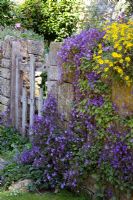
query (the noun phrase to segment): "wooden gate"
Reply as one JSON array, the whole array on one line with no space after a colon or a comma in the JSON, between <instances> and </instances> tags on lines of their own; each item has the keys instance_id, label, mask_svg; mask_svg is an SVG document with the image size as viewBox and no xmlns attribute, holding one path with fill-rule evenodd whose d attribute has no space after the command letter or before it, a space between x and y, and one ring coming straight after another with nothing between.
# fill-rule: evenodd
<instances>
[{"instance_id":1,"label":"wooden gate","mask_svg":"<svg viewBox=\"0 0 133 200\"><path fill-rule=\"evenodd\" d=\"M27 67L23 67L21 64L22 57L18 55L16 55L13 61L14 65L12 66L12 70L11 75L12 73L11 80L11 103L10 108L11 108L10 112L10 116L12 120L13 124L16 128L17 129L25 135L28 131L28 134L32 134L32 130L31 128L33 125L34 119L34 115L36 114L41 115L42 108L44 99L43 94L43 89L39 87L39 94L37 98L35 95L35 74L38 70L38 69L35 64L35 56L31 54L30 57L29 64Z\"/></svg>"}]
</instances>

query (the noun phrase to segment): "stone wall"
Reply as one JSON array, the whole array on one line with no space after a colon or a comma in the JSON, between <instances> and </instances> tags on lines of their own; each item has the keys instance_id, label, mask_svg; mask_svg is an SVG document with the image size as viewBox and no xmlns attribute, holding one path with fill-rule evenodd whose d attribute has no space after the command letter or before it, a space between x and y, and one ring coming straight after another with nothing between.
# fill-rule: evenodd
<instances>
[{"instance_id":1,"label":"stone wall","mask_svg":"<svg viewBox=\"0 0 133 200\"><path fill-rule=\"evenodd\" d=\"M48 78L47 83L47 87L48 93L52 93L57 99L58 105L58 109L61 114L63 114L66 121L69 121L70 117L71 107L73 103L74 97L74 90L72 82L72 78L71 80L70 76L61 76L61 69L59 65L58 64L58 58L57 54L61 46L61 43L57 42L52 42L50 46L50 50L48 55L47 57L47 61L46 65L47 65Z\"/></svg>"},{"instance_id":2,"label":"stone wall","mask_svg":"<svg viewBox=\"0 0 133 200\"><path fill-rule=\"evenodd\" d=\"M11 86L10 88L11 82L11 43L12 39L10 37L10 40L6 37L4 41L0 41L0 111L4 111L8 109L7 108L10 102Z\"/></svg>"},{"instance_id":3,"label":"stone wall","mask_svg":"<svg viewBox=\"0 0 133 200\"><path fill-rule=\"evenodd\" d=\"M19 84L18 89L20 97L22 94L22 85L25 80L27 87L27 91L29 86L30 72L30 57L34 56L35 58L35 68L38 72L37 74L41 73L44 69L44 46L43 41L36 41L25 39L21 39L9 36L6 36L4 40L5 41L0 41L0 111L6 111L9 106L12 112L15 108L16 84L17 79L16 78L16 68L18 67ZM38 93L37 90L36 93Z\"/></svg>"},{"instance_id":4,"label":"stone wall","mask_svg":"<svg viewBox=\"0 0 133 200\"><path fill-rule=\"evenodd\" d=\"M63 76L61 81L61 70L58 64L58 58L57 53L61 46L61 43L56 42L52 42L50 46L49 54L44 55L44 45L42 41L34 41L26 39L20 39L9 36L7 36L4 40L0 42L0 111L6 111L10 106L10 115L15 125L17 120L18 126L15 127L22 126L22 106L23 84L27 85L26 86L26 92L28 103L27 109L30 109L30 103L32 100L30 96L31 78L31 57L35 57L35 64L34 69L35 67L34 79L33 83L35 86L35 95L34 93L35 98L39 98L39 88L38 84L42 83L40 75L43 71L46 71L48 76L47 83L47 93L51 93L57 98L58 104L58 108L59 112L63 114L66 121L69 121L71 108L73 102L74 96L74 88L73 88L71 75L68 77L67 75ZM28 116L25 118L29 118ZM17 104L16 99L18 102Z\"/></svg>"}]
</instances>

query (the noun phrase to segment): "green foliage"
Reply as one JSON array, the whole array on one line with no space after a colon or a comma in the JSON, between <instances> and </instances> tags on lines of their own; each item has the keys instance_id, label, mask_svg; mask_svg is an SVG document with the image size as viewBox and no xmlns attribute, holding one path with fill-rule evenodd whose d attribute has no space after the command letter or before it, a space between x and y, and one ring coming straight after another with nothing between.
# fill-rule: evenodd
<instances>
[{"instance_id":1,"label":"green foliage","mask_svg":"<svg viewBox=\"0 0 133 200\"><path fill-rule=\"evenodd\" d=\"M3 177L4 181L4 188L7 189L12 183L22 179L29 178L31 178L31 176L32 175L28 174L29 170L29 166L23 166L18 164L17 162L13 161L7 165L4 169L0 171L0 176Z\"/></svg>"},{"instance_id":2,"label":"green foliage","mask_svg":"<svg viewBox=\"0 0 133 200\"><path fill-rule=\"evenodd\" d=\"M9 27L1 28L0 33L0 40L3 40L7 35L19 38L25 38L33 40L42 40L43 42L43 36L39 35L35 33L31 30L26 30L22 32L18 30L17 30L13 27L11 26L7 26Z\"/></svg>"},{"instance_id":3,"label":"green foliage","mask_svg":"<svg viewBox=\"0 0 133 200\"><path fill-rule=\"evenodd\" d=\"M0 192L0 197L4 200L19 200L17 199L22 200L86 200L83 196L78 196L70 192L66 191L62 191L61 193L56 194L48 192L46 192L43 194L38 194L40 193L35 194L34 192L34 194L30 193L19 194L15 196L11 196L9 192ZM90 199L86 199L88 200Z\"/></svg>"},{"instance_id":4,"label":"green foliage","mask_svg":"<svg viewBox=\"0 0 133 200\"><path fill-rule=\"evenodd\" d=\"M9 25L13 24L14 20L13 22L13 3L9 0L0 0L0 25L2 26Z\"/></svg>"},{"instance_id":5,"label":"green foliage","mask_svg":"<svg viewBox=\"0 0 133 200\"><path fill-rule=\"evenodd\" d=\"M45 40L51 41L56 39L59 41L69 36L75 31L77 22L77 15L75 10L76 4L76 0L63 0L59 1L55 0L44 0L46 1L40 0L26 0L25 3L20 6L18 10L18 17L22 23L23 26L28 29L32 29L37 33L44 35Z\"/></svg>"},{"instance_id":6,"label":"green foliage","mask_svg":"<svg viewBox=\"0 0 133 200\"><path fill-rule=\"evenodd\" d=\"M42 81L40 85L39 86L43 89L43 93L45 97L47 94L47 87L46 83L47 79L47 72L43 72L41 75Z\"/></svg>"},{"instance_id":7,"label":"green foliage","mask_svg":"<svg viewBox=\"0 0 133 200\"><path fill-rule=\"evenodd\" d=\"M13 151L15 149L20 149L20 151L23 147L23 145L28 141L22 137L15 129L10 127L6 127L0 126L0 154L4 154L2 153L9 151Z\"/></svg>"}]
</instances>

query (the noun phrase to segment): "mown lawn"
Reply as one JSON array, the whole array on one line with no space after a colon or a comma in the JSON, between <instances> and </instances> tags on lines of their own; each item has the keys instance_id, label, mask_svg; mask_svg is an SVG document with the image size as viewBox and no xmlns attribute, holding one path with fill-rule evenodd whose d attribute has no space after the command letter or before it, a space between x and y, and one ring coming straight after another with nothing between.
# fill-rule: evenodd
<instances>
[{"instance_id":1,"label":"mown lawn","mask_svg":"<svg viewBox=\"0 0 133 200\"><path fill-rule=\"evenodd\" d=\"M66 192L62 192L57 194L48 193L40 194L33 194L29 193L19 194L16 196L15 195L11 196L11 194L7 192L0 192L0 200L86 200L85 198L80 196L81 197L77 196L74 195L74 194L64 191Z\"/></svg>"}]
</instances>

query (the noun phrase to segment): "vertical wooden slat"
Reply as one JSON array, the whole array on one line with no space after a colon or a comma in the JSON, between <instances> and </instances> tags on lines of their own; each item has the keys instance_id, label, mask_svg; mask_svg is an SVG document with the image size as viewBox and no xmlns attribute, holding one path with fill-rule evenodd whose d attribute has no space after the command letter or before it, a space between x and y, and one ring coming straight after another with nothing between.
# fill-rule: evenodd
<instances>
[{"instance_id":1,"label":"vertical wooden slat","mask_svg":"<svg viewBox=\"0 0 133 200\"><path fill-rule=\"evenodd\" d=\"M22 132L24 135L26 131L27 119L27 94L25 84L22 89Z\"/></svg>"},{"instance_id":2,"label":"vertical wooden slat","mask_svg":"<svg viewBox=\"0 0 133 200\"><path fill-rule=\"evenodd\" d=\"M42 111L43 101L43 88L40 88L40 93L38 101L38 115L41 116L42 115Z\"/></svg>"},{"instance_id":3,"label":"vertical wooden slat","mask_svg":"<svg viewBox=\"0 0 133 200\"><path fill-rule=\"evenodd\" d=\"M16 84L15 91L15 125L16 129L18 129L19 117L19 59L16 55L16 82L15 86Z\"/></svg>"},{"instance_id":4,"label":"vertical wooden slat","mask_svg":"<svg viewBox=\"0 0 133 200\"><path fill-rule=\"evenodd\" d=\"M30 135L32 135L32 131L31 127L33 126L34 118L35 101L35 57L34 55L30 55Z\"/></svg>"}]
</instances>

